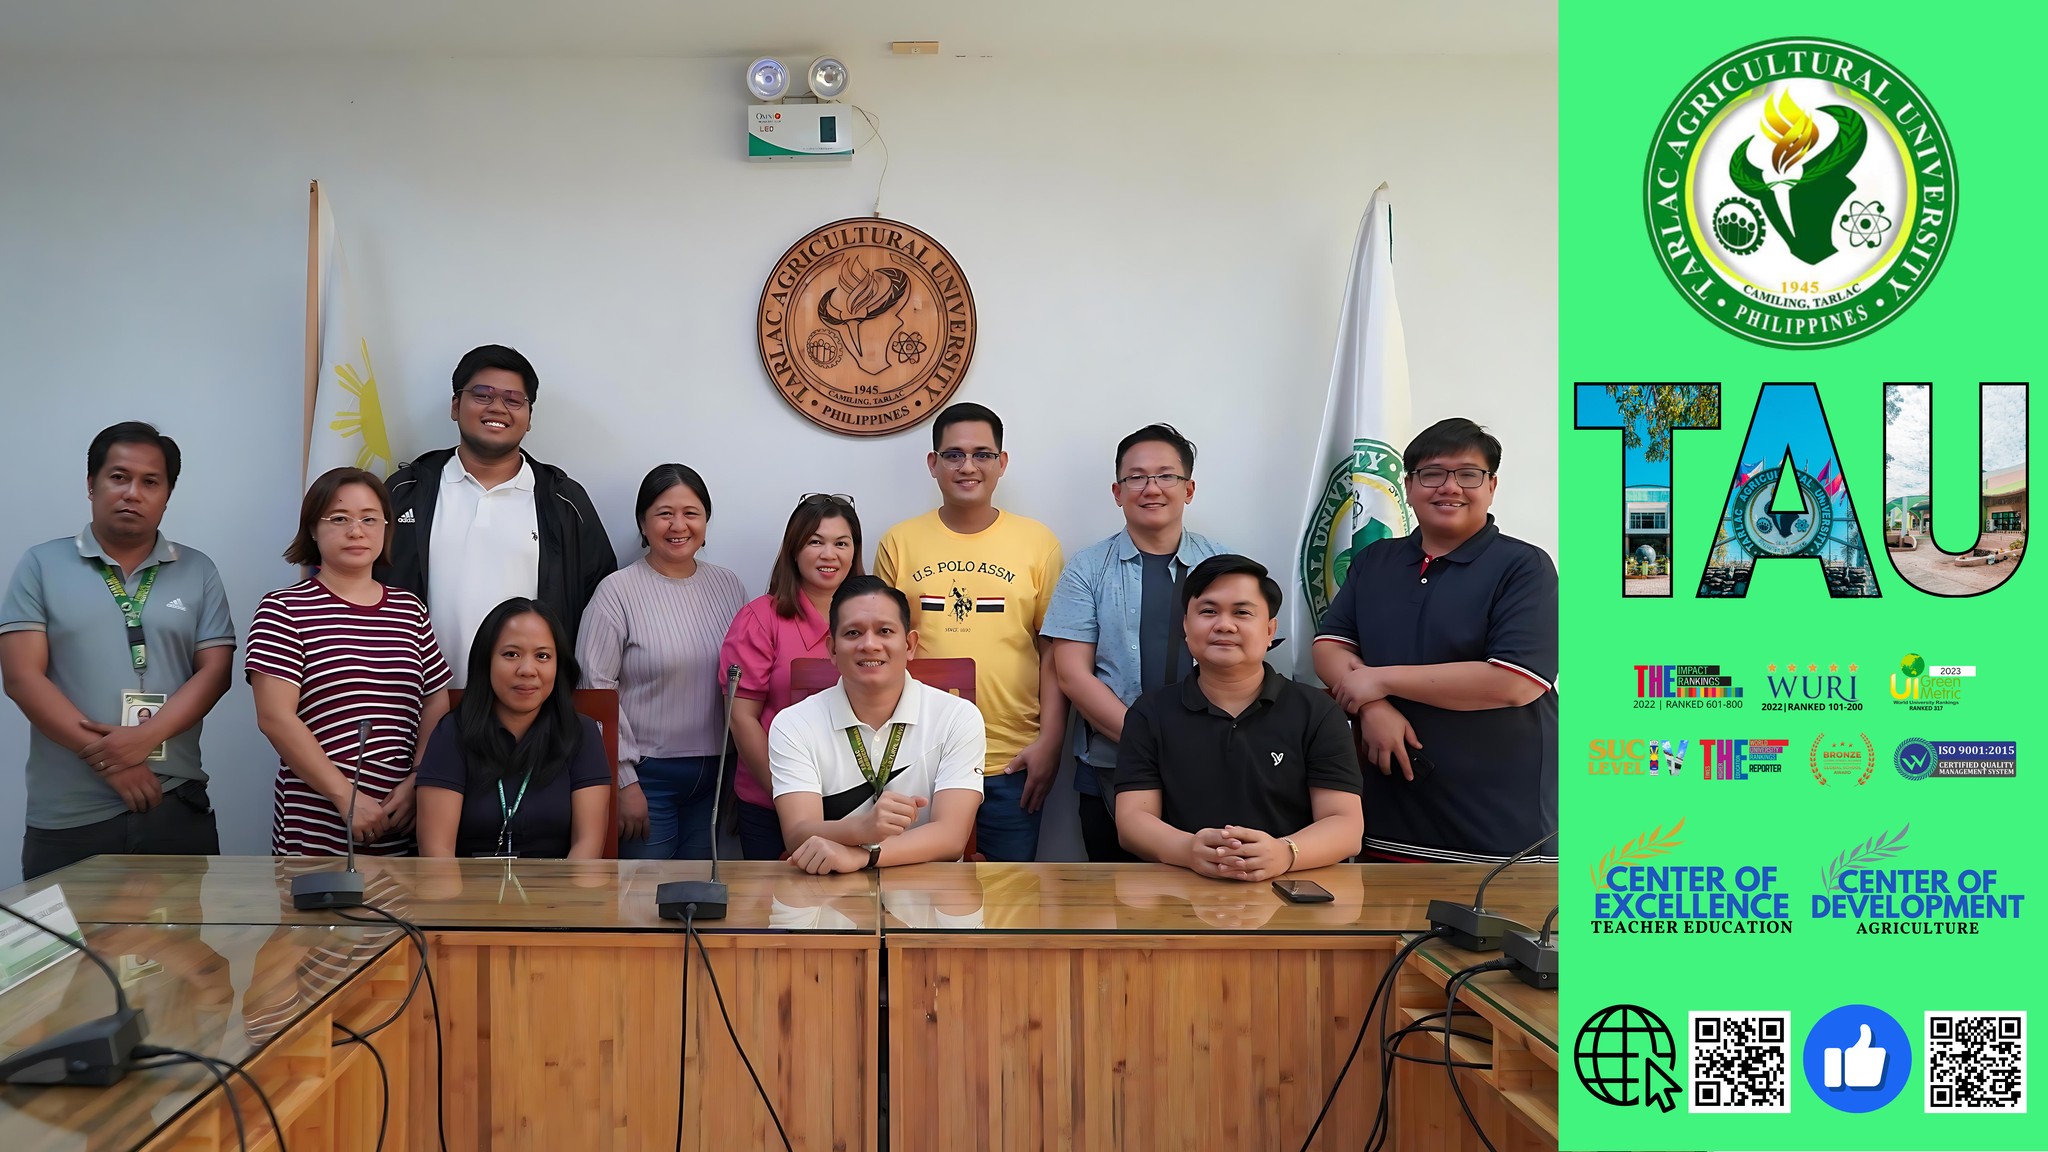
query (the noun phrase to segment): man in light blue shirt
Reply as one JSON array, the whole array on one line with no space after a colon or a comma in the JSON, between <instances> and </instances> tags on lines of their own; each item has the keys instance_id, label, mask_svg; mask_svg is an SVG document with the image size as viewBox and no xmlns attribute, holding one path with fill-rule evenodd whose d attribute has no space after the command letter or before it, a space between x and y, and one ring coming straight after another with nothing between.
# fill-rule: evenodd
<instances>
[{"instance_id":1,"label":"man in light blue shirt","mask_svg":"<svg viewBox=\"0 0 2048 1152\"><path fill-rule=\"evenodd\" d=\"M1143 691L1180 680L1190 665L1181 631L1177 589L1190 567L1229 548L1183 528L1184 512L1194 493L1195 445L1168 424L1152 424L1127 436L1118 444L1112 494L1124 516L1125 528L1070 558L1054 594L1040 633L1052 640L1054 665L1061 687L1086 722L1075 730L1076 784L1084 842L1091 862L1132 862L1138 859L1121 848L1110 806L1111 780L1126 709Z\"/></svg>"}]
</instances>

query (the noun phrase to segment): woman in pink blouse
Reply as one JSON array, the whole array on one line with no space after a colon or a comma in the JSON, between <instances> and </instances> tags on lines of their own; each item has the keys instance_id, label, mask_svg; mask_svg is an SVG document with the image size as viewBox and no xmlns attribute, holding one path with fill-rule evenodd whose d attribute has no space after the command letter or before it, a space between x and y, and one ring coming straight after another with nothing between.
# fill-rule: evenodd
<instances>
[{"instance_id":1,"label":"woman in pink blouse","mask_svg":"<svg viewBox=\"0 0 2048 1152\"><path fill-rule=\"evenodd\" d=\"M850 496L814 494L804 497L791 514L769 582L769 593L747 603L734 619L720 650L719 666L738 665L742 672L733 707L732 737L741 758L734 779L739 811L739 834L746 859L776 860L786 852L770 789L767 731L776 714L791 703L791 662L806 657L827 658L827 614L833 594L848 576L863 574L861 527Z\"/></svg>"}]
</instances>

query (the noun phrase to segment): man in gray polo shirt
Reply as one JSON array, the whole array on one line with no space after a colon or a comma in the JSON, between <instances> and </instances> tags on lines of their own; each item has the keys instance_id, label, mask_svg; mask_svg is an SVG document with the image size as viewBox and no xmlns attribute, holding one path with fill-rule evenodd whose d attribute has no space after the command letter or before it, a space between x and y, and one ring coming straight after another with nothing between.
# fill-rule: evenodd
<instances>
[{"instance_id":1,"label":"man in gray polo shirt","mask_svg":"<svg viewBox=\"0 0 2048 1152\"><path fill-rule=\"evenodd\" d=\"M21 869L27 879L97 854L217 854L218 836L200 761L201 721L229 686L235 637L224 588L211 560L160 535L159 526L182 463L176 443L146 423L126 422L102 430L88 449L88 489L93 519L77 534L32 547L19 563L0 609L0 681L32 726L26 775L28 798Z\"/></svg>"}]
</instances>

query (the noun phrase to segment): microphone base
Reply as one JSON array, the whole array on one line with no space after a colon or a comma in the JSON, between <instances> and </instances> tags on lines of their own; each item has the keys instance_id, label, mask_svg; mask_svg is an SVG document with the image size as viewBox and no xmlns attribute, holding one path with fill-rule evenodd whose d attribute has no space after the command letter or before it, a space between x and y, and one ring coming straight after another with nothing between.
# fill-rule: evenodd
<instances>
[{"instance_id":1,"label":"microphone base","mask_svg":"<svg viewBox=\"0 0 2048 1152\"><path fill-rule=\"evenodd\" d=\"M353 871L308 873L294 877L291 883L292 905L299 910L326 910L364 906L365 884L363 874Z\"/></svg>"},{"instance_id":2,"label":"microphone base","mask_svg":"<svg viewBox=\"0 0 2048 1152\"><path fill-rule=\"evenodd\" d=\"M1432 928L1449 929L1447 941L1455 947L1474 952L1492 952L1501 950L1503 936L1512 928L1520 926L1506 918L1452 901L1431 900L1426 913Z\"/></svg>"},{"instance_id":3,"label":"microphone base","mask_svg":"<svg viewBox=\"0 0 2048 1152\"><path fill-rule=\"evenodd\" d=\"M687 916L693 921L724 919L728 902L728 887L723 881L707 880L687 880L664 883L656 887L657 914L664 919L683 920Z\"/></svg>"},{"instance_id":4,"label":"microphone base","mask_svg":"<svg viewBox=\"0 0 2048 1152\"><path fill-rule=\"evenodd\" d=\"M33 1045L0 1062L0 1082L24 1085L51 1085L109 1086L123 1079L135 1048L141 1044L147 1028L145 1018L140 1009L131 1008L72 1027Z\"/></svg>"},{"instance_id":5,"label":"microphone base","mask_svg":"<svg viewBox=\"0 0 2048 1152\"><path fill-rule=\"evenodd\" d=\"M1517 963L1511 970L1514 975L1528 986L1544 990L1556 990L1559 985L1559 958L1556 943L1542 944L1538 936L1524 931L1511 929L1503 936L1502 947L1503 955Z\"/></svg>"}]
</instances>

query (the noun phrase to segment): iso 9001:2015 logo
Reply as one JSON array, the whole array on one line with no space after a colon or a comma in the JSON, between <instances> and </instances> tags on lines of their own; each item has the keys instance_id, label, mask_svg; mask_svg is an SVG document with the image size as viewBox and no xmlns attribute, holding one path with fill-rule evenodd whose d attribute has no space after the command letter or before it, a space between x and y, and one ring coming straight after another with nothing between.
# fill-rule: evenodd
<instances>
[{"instance_id":1,"label":"iso 9001:2015 logo","mask_svg":"<svg viewBox=\"0 0 2048 1152\"><path fill-rule=\"evenodd\" d=\"M1958 179L1946 132L1924 96L1890 64L1854 46L1815 38L1789 38L1752 45L1717 61L1688 83L1661 120L1646 166L1644 190L1648 229L1662 267L1690 305L1717 325L1748 340L1785 348L1824 347L1867 336L1922 296L1945 255L1956 225Z\"/></svg>"}]
</instances>

